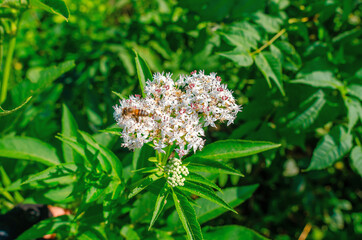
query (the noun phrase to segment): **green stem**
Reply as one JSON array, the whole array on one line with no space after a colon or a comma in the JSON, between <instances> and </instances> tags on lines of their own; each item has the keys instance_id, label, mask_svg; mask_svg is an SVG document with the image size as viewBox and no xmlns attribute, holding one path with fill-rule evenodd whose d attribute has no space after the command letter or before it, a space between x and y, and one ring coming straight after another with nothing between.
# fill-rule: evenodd
<instances>
[{"instance_id":1,"label":"green stem","mask_svg":"<svg viewBox=\"0 0 362 240\"><path fill-rule=\"evenodd\" d=\"M17 32L20 20L20 16L17 20L15 33L11 38L9 42L8 50L6 56L5 65L2 82L1 86L0 99L0 104L1 104L6 100L7 94L7 90L9 78L10 77L11 67L14 51L15 49Z\"/></svg>"}]
</instances>

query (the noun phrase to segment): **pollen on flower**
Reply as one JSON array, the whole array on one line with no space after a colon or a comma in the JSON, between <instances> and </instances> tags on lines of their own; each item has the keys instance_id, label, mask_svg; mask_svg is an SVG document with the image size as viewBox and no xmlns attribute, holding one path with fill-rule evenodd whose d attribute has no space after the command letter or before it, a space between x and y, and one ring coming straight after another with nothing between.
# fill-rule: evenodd
<instances>
[{"instance_id":1,"label":"pollen on flower","mask_svg":"<svg viewBox=\"0 0 362 240\"><path fill-rule=\"evenodd\" d=\"M168 182L170 186L174 187L179 186L183 186L186 179L185 178L189 173L189 172L186 166L182 166L182 163L180 159L174 158L170 160L169 161L167 165L166 165L164 170L167 175L167 182Z\"/></svg>"},{"instance_id":2,"label":"pollen on flower","mask_svg":"<svg viewBox=\"0 0 362 240\"><path fill-rule=\"evenodd\" d=\"M157 73L153 75L153 79L147 81L144 90L146 97L142 99L140 95L131 96L127 99L120 100L120 104L113 107L114 109L114 118L118 124L122 129L123 146L133 150L133 149L142 147L145 143L149 143L156 150L160 152L164 152L164 148L171 145L177 145L175 150L180 158L188 154L190 150L197 151L203 148L205 140L203 140L204 132L203 127L207 126L216 127L215 122L220 121L227 121L228 126L234 121L237 115L241 110L241 106L237 105L232 93L225 84L221 84L221 78L214 73L206 76L203 71L193 71L191 75L181 76L176 82L171 78L172 74Z\"/></svg>"}]
</instances>

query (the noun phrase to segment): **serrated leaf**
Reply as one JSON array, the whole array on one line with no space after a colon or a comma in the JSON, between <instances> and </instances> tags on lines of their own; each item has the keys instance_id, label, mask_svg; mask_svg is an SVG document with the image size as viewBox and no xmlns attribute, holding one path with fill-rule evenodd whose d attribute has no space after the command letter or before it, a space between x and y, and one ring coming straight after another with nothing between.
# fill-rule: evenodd
<instances>
[{"instance_id":1,"label":"serrated leaf","mask_svg":"<svg viewBox=\"0 0 362 240\"><path fill-rule=\"evenodd\" d=\"M267 240L267 238L263 237L263 236L251 229L242 226L236 225L226 225L228 226L213 227L206 233L204 233L205 239L212 240L226 239L241 240Z\"/></svg>"},{"instance_id":2,"label":"serrated leaf","mask_svg":"<svg viewBox=\"0 0 362 240\"><path fill-rule=\"evenodd\" d=\"M35 181L39 181L53 178L57 178L63 176L74 174L77 167L74 163L64 163L54 166L50 167L40 172L31 175L26 178L21 184L28 184Z\"/></svg>"},{"instance_id":3,"label":"serrated leaf","mask_svg":"<svg viewBox=\"0 0 362 240\"><path fill-rule=\"evenodd\" d=\"M289 128L302 129L306 129L314 123L317 118L319 113L322 109L326 102L324 92L321 90L319 90L300 105L300 109L301 108L307 104L315 99L315 101L308 107L302 112L300 114L297 112L291 114L298 114L298 115L288 122L287 127Z\"/></svg>"},{"instance_id":4,"label":"serrated leaf","mask_svg":"<svg viewBox=\"0 0 362 240\"><path fill-rule=\"evenodd\" d=\"M313 153L312 159L307 171L312 170L318 170L326 168L330 166L340 159L346 154L347 154L352 147L352 140L353 138L351 134L347 133L343 127L339 125L333 128L330 133L324 136L319 142Z\"/></svg>"},{"instance_id":5,"label":"serrated leaf","mask_svg":"<svg viewBox=\"0 0 362 240\"><path fill-rule=\"evenodd\" d=\"M161 187L160 193L158 195L155 205L155 207L152 218L150 222L149 229L149 231L154 224L157 219L160 215L163 209L166 204L166 201L170 191L167 181L162 189Z\"/></svg>"},{"instance_id":6,"label":"serrated leaf","mask_svg":"<svg viewBox=\"0 0 362 240\"><path fill-rule=\"evenodd\" d=\"M259 70L261 71L265 78L270 88L271 86L270 79L272 79L277 86L283 96L285 95L284 88L283 89L282 73L281 64L279 60L269 52L262 52L255 55L255 63Z\"/></svg>"},{"instance_id":7,"label":"serrated leaf","mask_svg":"<svg viewBox=\"0 0 362 240\"><path fill-rule=\"evenodd\" d=\"M42 163L49 166L56 165L60 163L59 159L56 153L56 149L50 145L37 139L28 137L11 136L5 137L0 139L0 157L28 160Z\"/></svg>"},{"instance_id":8,"label":"serrated leaf","mask_svg":"<svg viewBox=\"0 0 362 240\"><path fill-rule=\"evenodd\" d=\"M216 195L216 194L214 191L204 187L200 185L189 182L185 182L184 185L185 186L178 186L179 189L201 197L220 205L221 206L237 214L238 213L223 200L223 199Z\"/></svg>"},{"instance_id":9,"label":"serrated leaf","mask_svg":"<svg viewBox=\"0 0 362 240\"><path fill-rule=\"evenodd\" d=\"M215 189L221 192L222 191L217 185L201 175L191 172L190 174L185 177L187 181L189 181L197 183L203 184L210 187Z\"/></svg>"},{"instance_id":10,"label":"serrated leaf","mask_svg":"<svg viewBox=\"0 0 362 240\"><path fill-rule=\"evenodd\" d=\"M219 141L206 145L202 151L198 152L189 158L200 158L217 160L218 159L225 159L238 158L253 155L262 152L280 147L282 145L269 142L260 141L238 140L233 140L223 140Z\"/></svg>"},{"instance_id":11,"label":"serrated leaf","mask_svg":"<svg viewBox=\"0 0 362 240\"><path fill-rule=\"evenodd\" d=\"M252 57L250 55L246 50L239 48L235 48L235 49L229 52L221 53L218 54L221 56L227 58L231 60L238 65L243 67L247 67L252 65L253 61Z\"/></svg>"},{"instance_id":12,"label":"serrated leaf","mask_svg":"<svg viewBox=\"0 0 362 240\"><path fill-rule=\"evenodd\" d=\"M355 146L352 150L350 155L352 164L356 169L360 176L362 177L362 147L360 146Z\"/></svg>"},{"instance_id":13,"label":"serrated leaf","mask_svg":"<svg viewBox=\"0 0 362 240\"><path fill-rule=\"evenodd\" d=\"M130 186L130 192L128 195L128 199L132 198L133 197L139 193L147 187L157 180L161 178L162 177L155 175L157 174L152 174L134 183Z\"/></svg>"},{"instance_id":14,"label":"serrated leaf","mask_svg":"<svg viewBox=\"0 0 362 240\"><path fill-rule=\"evenodd\" d=\"M186 197L176 191L173 191L172 194L176 209L177 212L184 228L187 234L188 239L191 240L202 240L203 238L200 225L197 220L196 216L195 211L191 205Z\"/></svg>"},{"instance_id":15,"label":"serrated leaf","mask_svg":"<svg viewBox=\"0 0 362 240\"><path fill-rule=\"evenodd\" d=\"M227 188L221 194L220 192L216 193L219 197L222 197L232 208L236 207L242 203L246 200L249 199L258 187L258 183L253 185ZM200 198L196 200L196 204L203 207L195 209L199 223L202 224L219 216L226 212L227 210L219 205L215 203L205 199Z\"/></svg>"},{"instance_id":16,"label":"serrated leaf","mask_svg":"<svg viewBox=\"0 0 362 240\"><path fill-rule=\"evenodd\" d=\"M34 6L42 9L51 13L59 15L65 18L66 21L68 21L70 13L69 14L69 10L64 0L31 0L30 2L32 6Z\"/></svg>"},{"instance_id":17,"label":"serrated leaf","mask_svg":"<svg viewBox=\"0 0 362 240\"><path fill-rule=\"evenodd\" d=\"M343 86L343 84L334 77L332 72L326 71L314 71L314 72L300 76L299 79L293 80L289 82L291 83L300 84L304 84L309 85L314 87L329 88L336 89Z\"/></svg>"},{"instance_id":18,"label":"serrated leaf","mask_svg":"<svg viewBox=\"0 0 362 240\"><path fill-rule=\"evenodd\" d=\"M135 60L137 72L138 77L140 86L142 91L142 96L145 97L146 97L145 92L144 94L144 89L147 80L152 80L152 74L145 60L134 50L135 56Z\"/></svg>"},{"instance_id":19,"label":"serrated leaf","mask_svg":"<svg viewBox=\"0 0 362 240\"><path fill-rule=\"evenodd\" d=\"M198 158L191 158L191 157L186 159L182 162L186 163L190 163L187 167L190 171L195 172L199 172L218 173L223 173L241 176L243 176L243 174L231 167L222 162L217 161L208 159Z\"/></svg>"},{"instance_id":20,"label":"serrated leaf","mask_svg":"<svg viewBox=\"0 0 362 240\"><path fill-rule=\"evenodd\" d=\"M61 121L62 125L62 135L68 137L77 137L77 133L78 127L76 122L72 114L69 110L67 106L63 103L62 110L62 117ZM74 160L75 156L76 158L74 150L69 146L66 143L62 142L63 157L64 157L65 162L71 162L69 163L75 162Z\"/></svg>"}]
</instances>

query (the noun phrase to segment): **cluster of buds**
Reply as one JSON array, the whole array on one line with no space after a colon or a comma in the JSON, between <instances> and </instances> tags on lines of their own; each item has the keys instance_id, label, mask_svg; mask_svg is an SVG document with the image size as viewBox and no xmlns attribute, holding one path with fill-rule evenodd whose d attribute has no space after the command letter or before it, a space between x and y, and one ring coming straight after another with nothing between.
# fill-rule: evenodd
<instances>
[{"instance_id":1,"label":"cluster of buds","mask_svg":"<svg viewBox=\"0 0 362 240\"><path fill-rule=\"evenodd\" d=\"M181 164L182 164L181 160L176 158L174 158L170 160L169 161L165 167L165 173L168 175L167 180L170 186L174 187L179 186L183 186L186 179L185 178L189 173L189 172L186 166L182 166Z\"/></svg>"},{"instance_id":2,"label":"cluster of buds","mask_svg":"<svg viewBox=\"0 0 362 240\"><path fill-rule=\"evenodd\" d=\"M147 97L136 96L132 96L128 99L120 100L120 105L114 106L114 117L118 124L122 129L123 146L130 149L141 148L143 144L148 143L155 149L160 152L164 153L164 148L174 144L177 146L176 151L181 158L188 153L191 149L195 152L199 149L203 148L205 140L203 140L204 132L203 127L208 126L216 127L215 121L227 122L228 125L232 123L241 109L236 103L231 91L227 89L226 85L221 83L221 78L214 73L206 76L202 70L198 73L195 71L187 76L181 76L176 82L171 78L172 74L163 74L158 73L154 74L152 81L148 79L144 91Z\"/></svg>"}]
</instances>

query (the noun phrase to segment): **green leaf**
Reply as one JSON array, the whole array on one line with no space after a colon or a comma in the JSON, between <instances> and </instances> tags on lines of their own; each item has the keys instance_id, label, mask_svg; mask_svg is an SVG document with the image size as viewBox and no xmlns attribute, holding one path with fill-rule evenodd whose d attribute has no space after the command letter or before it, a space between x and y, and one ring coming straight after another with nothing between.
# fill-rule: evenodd
<instances>
[{"instance_id":1,"label":"green leaf","mask_svg":"<svg viewBox=\"0 0 362 240\"><path fill-rule=\"evenodd\" d=\"M0 139L0 157L28 160L42 163L49 166L56 165L60 163L59 159L56 153L56 149L50 145L39 140L34 138L26 137L11 136L5 137Z\"/></svg>"},{"instance_id":2,"label":"green leaf","mask_svg":"<svg viewBox=\"0 0 362 240\"><path fill-rule=\"evenodd\" d=\"M293 71L297 71L301 66L302 62L301 63L301 58L297 51L295 49L293 45L288 42L284 41L278 41L274 43L274 46L278 48L282 53L283 64L282 64L285 69Z\"/></svg>"},{"instance_id":3,"label":"green leaf","mask_svg":"<svg viewBox=\"0 0 362 240\"><path fill-rule=\"evenodd\" d=\"M152 218L150 222L149 229L149 231L154 224L157 219L160 215L163 209L166 204L167 198L169 194L170 190L168 186L168 183L166 182L163 188L161 188L160 192L157 198L155 205L155 207Z\"/></svg>"},{"instance_id":4,"label":"green leaf","mask_svg":"<svg viewBox=\"0 0 362 240\"><path fill-rule=\"evenodd\" d=\"M191 240L202 240L203 238L200 225L197 220L196 216L195 211L191 205L190 204L187 198L178 192L177 191L173 191L172 195L175 204L176 210L178 214L184 228L187 234L188 239Z\"/></svg>"},{"instance_id":5,"label":"green leaf","mask_svg":"<svg viewBox=\"0 0 362 240\"><path fill-rule=\"evenodd\" d=\"M348 94L353 95L351 96L357 97L361 102L362 100L362 85L358 84L352 84L347 87L348 91Z\"/></svg>"},{"instance_id":6,"label":"green leaf","mask_svg":"<svg viewBox=\"0 0 362 240\"><path fill-rule=\"evenodd\" d=\"M152 174L134 183L130 186L130 192L128 195L128 199L132 198L133 197L139 193L147 187L157 180L161 178L162 177L155 175L157 174Z\"/></svg>"},{"instance_id":7,"label":"green leaf","mask_svg":"<svg viewBox=\"0 0 362 240\"><path fill-rule=\"evenodd\" d=\"M17 239L18 240L25 240L42 238L44 235L51 234L57 232L69 232L70 230L70 224L72 220L72 216L70 215L62 215L62 216L50 218L44 220L34 225L21 234Z\"/></svg>"},{"instance_id":8,"label":"green leaf","mask_svg":"<svg viewBox=\"0 0 362 240\"><path fill-rule=\"evenodd\" d=\"M232 208L236 207L242 203L246 200L249 199L258 187L258 183L253 185L237 187L233 187L224 189L223 193L218 192L217 195L223 198ZM219 216L226 212L227 210L219 205L215 203L205 199L200 198L196 200L197 204L202 207L196 209L196 213L199 223L202 224Z\"/></svg>"},{"instance_id":9,"label":"green leaf","mask_svg":"<svg viewBox=\"0 0 362 240\"><path fill-rule=\"evenodd\" d=\"M360 118L362 122L362 107L360 101L354 99L354 98L347 97L343 100L345 100L345 104L347 108L348 112L348 131L350 132L356 124L357 123L359 118Z\"/></svg>"},{"instance_id":10,"label":"green leaf","mask_svg":"<svg viewBox=\"0 0 362 240\"><path fill-rule=\"evenodd\" d=\"M201 197L220 205L221 206L237 214L238 213L223 200L223 199L216 195L216 194L214 191L204 187L200 185L189 182L185 182L184 185L185 186L178 186L179 189Z\"/></svg>"},{"instance_id":11,"label":"green leaf","mask_svg":"<svg viewBox=\"0 0 362 240\"><path fill-rule=\"evenodd\" d=\"M111 127L106 129L100 130L99 131L99 132L110 133L115 135L122 136L121 129L122 128L116 127Z\"/></svg>"},{"instance_id":12,"label":"green leaf","mask_svg":"<svg viewBox=\"0 0 362 240\"><path fill-rule=\"evenodd\" d=\"M35 181L39 181L53 178L57 178L63 176L74 174L77 168L75 164L73 163L65 163L50 167L40 172L31 175L26 178L21 184L28 184Z\"/></svg>"},{"instance_id":13,"label":"green leaf","mask_svg":"<svg viewBox=\"0 0 362 240\"><path fill-rule=\"evenodd\" d=\"M198 183L203 184L210 187L215 189L221 192L222 191L217 185L201 175L194 173L191 172L190 174L185 177L187 181L195 182Z\"/></svg>"},{"instance_id":14,"label":"green leaf","mask_svg":"<svg viewBox=\"0 0 362 240\"><path fill-rule=\"evenodd\" d=\"M142 92L142 96L145 97L147 97L146 96L144 92L144 88L147 80L152 80L152 74L147 64L143 58L134 50L137 73L140 85Z\"/></svg>"},{"instance_id":15,"label":"green leaf","mask_svg":"<svg viewBox=\"0 0 362 240\"><path fill-rule=\"evenodd\" d=\"M190 157L190 158L185 159L184 162L185 163L189 162L190 164L187 166L190 171L195 172L199 172L218 173L223 173L241 176L243 176L243 174L231 167L222 162L208 159L198 158L195 159Z\"/></svg>"},{"instance_id":16,"label":"green leaf","mask_svg":"<svg viewBox=\"0 0 362 240\"><path fill-rule=\"evenodd\" d=\"M105 169L109 168L106 165L110 164L111 168L111 174L116 177L120 179L122 178L122 165L120 161L116 155L110 150L103 146L98 144L93 138L92 136L85 132L81 131L79 131L79 132L88 145L99 151L104 160L104 164Z\"/></svg>"},{"instance_id":17,"label":"green leaf","mask_svg":"<svg viewBox=\"0 0 362 240\"><path fill-rule=\"evenodd\" d=\"M311 73L303 75L298 79L290 81L290 83L303 84L309 85L314 87L329 88L336 89L343 86L343 84L335 78L334 77L332 72L326 71L315 71Z\"/></svg>"},{"instance_id":18,"label":"green leaf","mask_svg":"<svg viewBox=\"0 0 362 240\"><path fill-rule=\"evenodd\" d=\"M269 142L260 141L238 140L233 140L223 140L215 142L211 144L206 145L203 150L198 152L189 158L194 158L215 159L213 160L221 159L225 159L238 158L253 155L262 152L280 147L282 145Z\"/></svg>"},{"instance_id":19,"label":"green leaf","mask_svg":"<svg viewBox=\"0 0 362 240\"><path fill-rule=\"evenodd\" d=\"M255 63L259 70L261 71L265 78L270 88L271 86L270 79L272 79L277 86L283 96L285 96L284 87L283 89L282 73L281 64L279 60L269 52L262 52L255 55Z\"/></svg>"},{"instance_id":20,"label":"green leaf","mask_svg":"<svg viewBox=\"0 0 362 240\"><path fill-rule=\"evenodd\" d=\"M338 160L342 158L346 154L347 154L352 147L352 140L353 138L351 134L347 133L343 127L339 125L333 128L330 133L324 136L319 142L313 153L312 159L307 171L312 170L317 170L326 168L330 166Z\"/></svg>"},{"instance_id":21,"label":"green leaf","mask_svg":"<svg viewBox=\"0 0 362 240\"><path fill-rule=\"evenodd\" d=\"M288 122L287 127L289 128L302 129L306 129L312 125L315 121L326 102L324 92L321 90L319 90L300 105L299 109L303 109L304 106L310 102L315 99L315 101L308 107L299 114L298 112L293 112L292 115L298 115L294 117L293 118L293 119Z\"/></svg>"},{"instance_id":22,"label":"green leaf","mask_svg":"<svg viewBox=\"0 0 362 240\"><path fill-rule=\"evenodd\" d=\"M141 239L138 235L136 231L134 230L134 226L132 225L124 225L121 230L120 232L121 234L125 239L126 240L139 240Z\"/></svg>"},{"instance_id":23,"label":"green leaf","mask_svg":"<svg viewBox=\"0 0 362 240\"><path fill-rule=\"evenodd\" d=\"M59 15L65 18L66 21L68 21L70 13L69 14L69 10L64 0L30 0L30 2L32 6L40 8L51 13Z\"/></svg>"},{"instance_id":24,"label":"green leaf","mask_svg":"<svg viewBox=\"0 0 362 240\"><path fill-rule=\"evenodd\" d=\"M264 237L258 233L248 228L238 225L225 225L227 226L213 227L209 229L211 230L204 234L205 239L212 240L226 239L241 240L266 240L268 239Z\"/></svg>"},{"instance_id":25,"label":"green leaf","mask_svg":"<svg viewBox=\"0 0 362 240\"><path fill-rule=\"evenodd\" d=\"M355 146L352 150L350 156L352 165L354 166L361 177L362 177L362 147L360 146Z\"/></svg>"},{"instance_id":26,"label":"green leaf","mask_svg":"<svg viewBox=\"0 0 362 240\"><path fill-rule=\"evenodd\" d=\"M229 52L221 53L219 53L220 56L225 57L231 60L238 65L243 67L247 67L252 65L253 64L253 60L249 53L245 50L240 48L235 48L235 49Z\"/></svg>"},{"instance_id":27,"label":"green leaf","mask_svg":"<svg viewBox=\"0 0 362 240\"><path fill-rule=\"evenodd\" d=\"M77 133L78 127L76 122L74 118L68 108L65 104L63 104L62 109L62 117L61 121L62 125L62 135L68 137L77 137ZM69 146L64 142L62 142L63 155L64 157L65 162L70 162L70 163L74 162L75 154L75 153L71 147Z\"/></svg>"}]
</instances>

